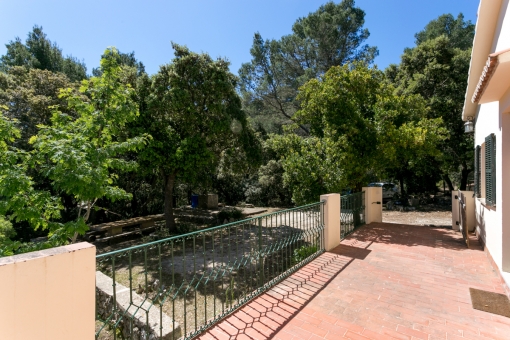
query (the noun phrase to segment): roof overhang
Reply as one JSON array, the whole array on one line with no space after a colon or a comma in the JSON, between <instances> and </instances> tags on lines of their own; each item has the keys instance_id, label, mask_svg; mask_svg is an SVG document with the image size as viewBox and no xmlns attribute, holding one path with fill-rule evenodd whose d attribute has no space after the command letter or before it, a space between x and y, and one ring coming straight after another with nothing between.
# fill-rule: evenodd
<instances>
[{"instance_id":1,"label":"roof overhang","mask_svg":"<svg viewBox=\"0 0 510 340\"><path fill-rule=\"evenodd\" d=\"M487 56L490 54L494 38L494 35L498 21L502 0L481 0L478 10L478 17L476 25L475 37L474 38L468 77L468 85L466 91L464 105L462 114L462 118L465 122L468 116L474 118L479 104L471 100L487 65ZM487 78L485 86L487 86L490 79L497 75L493 73L485 76ZM482 88L480 99L489 88ZM497 69L493 67L493 72ZM501 62L498 56L499 64ZM499 69L499 66L495 66Z\"/></svg>"},{"instance_id":2,"label":"roof overhang","mask_svg":"<svg viewBox=\"0 0 510 340\"><path fill-rule=\"evenodd\" d=\"M510 48L490 55L483 70L471 99L472 103L482 104L500 100L508 88L508 81L510 78Z\"/></svg>"}]
</instances>

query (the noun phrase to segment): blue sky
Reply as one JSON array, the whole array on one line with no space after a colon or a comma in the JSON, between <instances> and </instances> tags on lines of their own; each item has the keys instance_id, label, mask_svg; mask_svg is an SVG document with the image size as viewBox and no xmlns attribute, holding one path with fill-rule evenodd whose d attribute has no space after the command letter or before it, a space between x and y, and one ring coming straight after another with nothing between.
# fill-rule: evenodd
<instances>
[{"instance_id":1,"label":"blue sky","mask_svg":"<svg viewBox=\"0 0 510 340\"><path fill-rule=\"evenodd\" d=\"M311 0L184 0L176 1L90 0L82 1L60 0L0 0L0 54L5 54L5 44L17 36L23 40L35 24L42 26L49 39L58 44L65 55L70 54L85 61L89 72L99 65L99 57L107 46L115 46L123 52L135 51L136 57L144 63L149 74L157 72L158 68L172 59L171 41L186 45L193 51L209 53L213 57L225 57L231 61L231 71L236 74L241 64L251 59L249 52L254 32L258 31L265 39L278 38L291 32L291 28L296 19L316 10L325 1ZM461 11L467 19L475 23L479 0L357 0L355 4L366 12L365 23L371 34L367 44L378 46L380 54L374 62L382 69L392 63L398 63L404 48L414 46L414 34L422 29L431 20L445 13L451 13L456 17Z\"/></svg>"}]
</instances>

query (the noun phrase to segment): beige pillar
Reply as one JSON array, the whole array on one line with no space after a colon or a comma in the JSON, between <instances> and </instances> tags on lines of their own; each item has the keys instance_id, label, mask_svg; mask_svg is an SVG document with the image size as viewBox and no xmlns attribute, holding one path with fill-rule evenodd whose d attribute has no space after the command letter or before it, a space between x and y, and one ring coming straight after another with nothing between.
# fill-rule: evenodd
<instances>
[{"instance_id":1,"label":"beige pillar","mask_svg":"<svg viewBox=\"0 0 510 340\"><path fill-rule=\"evenodd\" d=\"M459 225L460 221L459 214L459 208L458 191L454 190L451 194L452 200L452 230L459 231L460 229Z\"/></svg>"},{"instance_id":2,"label":"beige pillar","mask_svg":"<svg viewBox=\"0 0 510 340\"><path fill-rule=\"evenodd\" d=\"M95 247L87 243L80 243L71 245L7 257L0 258L0 338L12 340L29 340L33 339L44 340L85 340L94 339L95 323Z\"/></svg>"},{"instance_id":3,"label":"beige pillar","mask_svg":"<svg viewBox=\"0 0 510 340\"><path fill-rule=\"evenodd\" d=\"M382 187L363 187L362 189L365 193L365 223L368 224L374 222L382 222L382 206L383 202L382 197Z\"/></svg>"},{"instance_id":4,"label":"beige pillar","mask_svg":"<svg viewBox=\"0 0 510 340\"><path fill-rule=\"evenodd\" d=\"M336 247L340 244L340 194L328 194L320 196L320 200L325 202L322 206L322 213L324 220L324 224L325 228L324 230L325 250L328 251Z\"/></svg>"}]
</instances>

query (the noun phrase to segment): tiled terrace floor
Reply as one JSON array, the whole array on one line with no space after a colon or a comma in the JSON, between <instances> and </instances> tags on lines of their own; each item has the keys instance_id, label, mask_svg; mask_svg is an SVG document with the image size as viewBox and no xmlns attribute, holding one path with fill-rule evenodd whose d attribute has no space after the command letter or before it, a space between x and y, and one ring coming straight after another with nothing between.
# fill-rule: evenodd
<instances>
[{"instance_id":1,"label":"tiled terrace floor","mask_svg":"<svg viewBox=\"0 0 510 340\"><path fill-rule=\"evenodd\" d=\"M345 240L334 251L325 253L268 292L260 296L200 336L200 339L279 339L283 340L300 339L472 339L510 339L510 319L473 309L470 300L469 287L504 293L503 288L497 274L492 268L485 254L475 241L470 250L466 248L459 233L448 229L380 223L374 223L360 229Z\"/></svg>"}]
</instances>

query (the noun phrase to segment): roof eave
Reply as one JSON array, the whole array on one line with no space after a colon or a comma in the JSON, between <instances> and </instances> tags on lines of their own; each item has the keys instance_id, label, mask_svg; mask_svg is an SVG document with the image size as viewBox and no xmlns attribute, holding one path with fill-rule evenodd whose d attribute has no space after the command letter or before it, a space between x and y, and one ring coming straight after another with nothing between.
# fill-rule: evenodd
<instances>
[{"instance_id":1,"label":"roof eave","mask_svg":"<svg viewBox=\"0 0 510 340\"><path fill-rule=\"evenodd\" d=\"M468 76L468 81L462 114L462 118L465 122L468 117L475 117L478 105L477 103L473 103L471 100L479 81L481 75L486 64L487 57L491 51L494 35L498 20L493 20L498 17L499 12L501 5L501 0L481 0L478 11L478 18L477 20Z\"/></svg>"}]
</instances>

